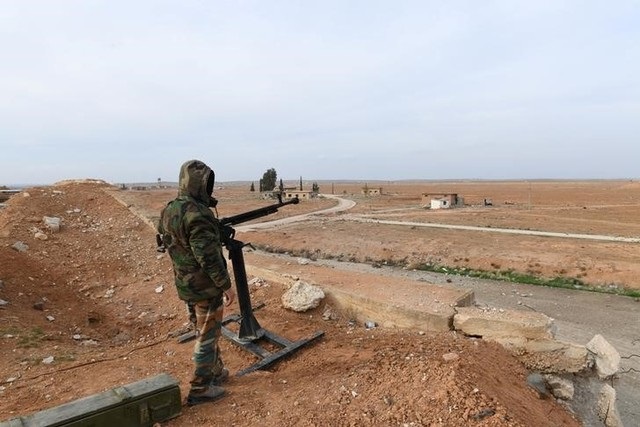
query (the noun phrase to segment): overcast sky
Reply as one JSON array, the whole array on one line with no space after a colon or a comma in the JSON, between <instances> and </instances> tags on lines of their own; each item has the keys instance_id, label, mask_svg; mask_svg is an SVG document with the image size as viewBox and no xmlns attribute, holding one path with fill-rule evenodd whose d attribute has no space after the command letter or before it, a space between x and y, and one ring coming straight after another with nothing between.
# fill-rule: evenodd
<instances>
[{"instance_id":1,"label":"overcast sky","mask_svg":"<svg viewBox=\"0 0 640 427\"><path fill-rule=\"evenodd\" d=\"M275 168L279 178L295 180L355 179L362 180L439 179L636 178L640 177L640 1L530 0L479 1L325 0L310 1L118 0L0 0L0 184L45 184L64 179L95 178L112 182L175 181L182 162L196 157L212 165L219 181L258 180L267 169Z\"/></svg>"}]
</instances>

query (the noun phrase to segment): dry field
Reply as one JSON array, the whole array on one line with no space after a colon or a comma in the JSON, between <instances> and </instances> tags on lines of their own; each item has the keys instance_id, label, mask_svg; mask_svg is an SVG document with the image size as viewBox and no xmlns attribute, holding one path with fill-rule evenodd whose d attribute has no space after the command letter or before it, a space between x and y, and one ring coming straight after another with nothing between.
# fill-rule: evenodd
<instances>
[{"instance_id":1,"label":"dry field","mask_svg":"<svg viewBox=\"0 0 640 427\"><path fill-rule=\"evenodd\" d=\"M97 184L68 184L27 190L30 196L15 195L0 212L0 300L0 346L0 422L165 371L178 379L184 394L188 388L191 346L177 343L168 335L184 327L187 316L172 287L172 272L169 258L156 254L153 228L147 226L176 190L120 191ZM496 345L451 334L434 335L377 328L372 330L350 323L345 316L323 321L323 307L306 313L293 313L280 307L281 286L269 283L251 289L252 301L267 303L257 314L262 325L293 340L323 329L325 334L321 341L267 370L229 379L226 397L219 403L184 409L182 415L166 426L214 425L317 426L328 425L541 426L578 425L557 401L539 398L525 383L526 370L505 350ZM351 211L318 216L270 230L239 233L240 239L278 252L410 266L424 262L481 269L514 269L548 275L578 276L591 285L610 284L638 289L639 244L591 241L354 222L357 215L406 221L540 229L639 237L640 225L637 215L640 187L637 182L542 182L526 183L381 183L383 196L366 198L358 193L363 184L320 183L321 191L351 198L358 203ZM248 191L248 185L217 188L221 218L274 203ZM419 207L422 192L458 192L470 205L491 197L494 207L471 206L451 211L428 211ZM334 200L323 198L285 207L267 219L303 214L336 205ZM254 362L251 356L223 340L221 350L232 373ZM53 234L43 226L42 216L58 216L64 221L61 231ZM12 248L19 240L29 247L23 251ZM37 228L47 237L35 238Z\"/></svg>"},{"instance_id":2,"label":"dry field","mask_svg":"<svg viewBox=\"0 0 640 427\"><path fill-rule=\"evenodd\" d=\"M357 222L354 218L468 226L640 238L640 181L594 181L564 182L535 181L531 182L470 182L360 183L354 184L324 183L319 186L322 192L342 196L356 201L356 206L347 212L301 222L282 228L243 235L243 239L274 251L310 256L374 263L384 263L414 268L424 264L460 269L464 268L490 272L514 272L548 280L558 277L579 280L587 286L611 290L640 289L640 244L559 237L532 236L484 231L475 231ZM241 187L219 189L220 209L228 209L231 214L266 202L256 200ZM430 210L421 206L422 193L456 193L464 198L465 208ZM365 184L370 188L382 188L382 196L366 197L360 193ZM301 204L320 208L326 201L314 201ZM493 200L493 206L482 206L485 198ZM287 215L294 215L293 210L286 206Z\"/></svg>"}]
</instances>

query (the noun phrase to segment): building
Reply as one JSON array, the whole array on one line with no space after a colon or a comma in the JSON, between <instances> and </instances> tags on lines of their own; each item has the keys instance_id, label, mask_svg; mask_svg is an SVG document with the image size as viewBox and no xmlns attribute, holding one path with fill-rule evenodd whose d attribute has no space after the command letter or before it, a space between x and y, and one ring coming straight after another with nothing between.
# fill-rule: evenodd
<instances>
[{"instance_id":1,"label":"building","mask_svg":"<svg viewBox=\"0 0 640 427\"><path fill-rule=\"evenodd\" d=\"M382 194L382 189L381 187L377 188L373 188L366 186L362 188L362 193L366 196L378 196Z\"/></svg>"},{"instance_id":2,"label":"building","mask_svg":"<svg viewBox=\"0 0 640 427\"><path fill-rule=\"evenodd\" d=\"M456 207L460 207L464 206L464 202L463 198L456 193L423 193L422 196L421 204L424 208L437 209L447 209Z\"/></svg>"},{"instance_id":3,"label":"building","mask_svg":"<svg viewBox=\"0 0 640 427\"><path fill-rule=\"evenodd\" d=\"M315 192L302 190L292 189L285 189L283 192L283 199L290 199L297 198L300 200L305 200L313 198L317 194L313 193Z\"/></svg>"}]
</instances>

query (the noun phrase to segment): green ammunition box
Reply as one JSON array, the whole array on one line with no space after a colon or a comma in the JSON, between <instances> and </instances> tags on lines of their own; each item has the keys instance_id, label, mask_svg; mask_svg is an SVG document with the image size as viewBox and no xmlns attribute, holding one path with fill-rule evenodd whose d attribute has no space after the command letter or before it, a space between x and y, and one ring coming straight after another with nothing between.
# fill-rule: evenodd
<instances>
[{"instance_id":1,"label":"green ammunition box","mask_svg":"<svg viewBox=\"0 0 640 427\"><path fill-rule=\"evenodd\" d=\"M83 398L55 407L0 423L0 427L135 427L151 427L154 423L165 421L181 414L181 398L177 380L165 373L123 386L114 388L104 392Z\"/></svg>"}]
</instances>

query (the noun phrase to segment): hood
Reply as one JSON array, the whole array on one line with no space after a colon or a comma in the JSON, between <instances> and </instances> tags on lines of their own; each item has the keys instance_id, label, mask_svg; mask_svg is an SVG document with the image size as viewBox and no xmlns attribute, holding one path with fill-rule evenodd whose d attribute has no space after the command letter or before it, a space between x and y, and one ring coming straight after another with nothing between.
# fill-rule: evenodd
<instances>
[{"instance_id":1,"label":"hood","mask_svg":"<svg viewBox=\"0 0 640 427\"><path fill-rule=\"evenodd\" d=\"M180 169L179 180L179 195L192 197L204 203L209 206L212 200L211 196L213 189L215 178L214 171L203 162L198 160L189 160L182 165Z\"/></svg>"}]
</instances>

